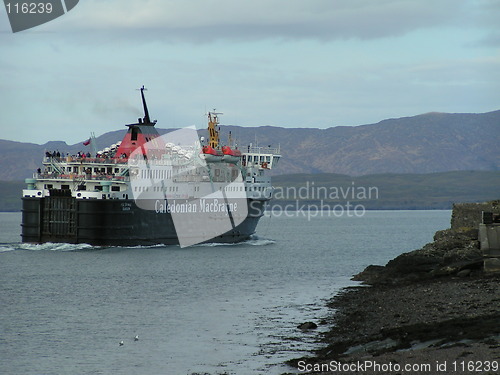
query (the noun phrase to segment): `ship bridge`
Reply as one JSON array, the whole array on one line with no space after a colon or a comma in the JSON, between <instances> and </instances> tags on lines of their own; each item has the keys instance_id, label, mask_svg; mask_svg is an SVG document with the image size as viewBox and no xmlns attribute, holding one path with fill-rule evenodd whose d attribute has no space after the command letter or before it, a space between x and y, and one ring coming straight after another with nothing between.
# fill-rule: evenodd
<instances>
[{"instance_id":1,"label":"ship bridge","mask_svg":"<svg viewBox=\"0 0 500 375\"><path fill-rule=\"evenodd\" d=\"M274 167L276 167L281 157L280 152L280 147L275 148L270 146L262 147L255 146L249 145L246 150L243 148L242 157L242 165L248 167L257 167L260 169L271 169Z\"/></svg>"}]
</instances>

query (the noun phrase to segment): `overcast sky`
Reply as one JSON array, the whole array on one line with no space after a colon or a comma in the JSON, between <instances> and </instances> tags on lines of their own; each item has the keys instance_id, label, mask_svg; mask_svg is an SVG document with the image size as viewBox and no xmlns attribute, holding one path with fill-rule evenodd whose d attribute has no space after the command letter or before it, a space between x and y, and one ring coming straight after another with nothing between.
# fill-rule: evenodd
<instances>
[{"instance_id":1,"label":"overcast sky","mask_svg":"<svg viewBox=\"0 0 500 375\"><path fill-rule=\"evenodd\" d=\"M272 125L287 127L326 127L374 123L387 118L410 116L428 112L485 112L500 109L500 0L81 0L77 6L65 15L35 28L13 34L4 7L0 12L0 115L1 139L43 144L49 140L63 140L71 144L87 139L91 130L98 135L108 131L123 129L125 124L135 122L142 112L138 88L144 83L151 117L158 120L158 128L205 126L205 112L214 108L223 113L222 123L244 126Z\"/></svg>"}]
</instances>

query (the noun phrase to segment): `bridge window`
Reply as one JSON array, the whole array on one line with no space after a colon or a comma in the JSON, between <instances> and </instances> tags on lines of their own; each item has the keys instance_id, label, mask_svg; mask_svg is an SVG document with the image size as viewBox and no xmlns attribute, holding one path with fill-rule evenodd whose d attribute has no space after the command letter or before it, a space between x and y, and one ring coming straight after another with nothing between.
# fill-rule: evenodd
<instances>
[{"instance_id":1,"label":"bridge window","mask_svg":"<svg viewBox=\"0 0 500 375\"><path fill-rule=\"evenodd\" d=\"M133 141L137 141L138 137L138 129L136 128L132 128L131 136L131 140Z\"/></svg>"}]
</instances>

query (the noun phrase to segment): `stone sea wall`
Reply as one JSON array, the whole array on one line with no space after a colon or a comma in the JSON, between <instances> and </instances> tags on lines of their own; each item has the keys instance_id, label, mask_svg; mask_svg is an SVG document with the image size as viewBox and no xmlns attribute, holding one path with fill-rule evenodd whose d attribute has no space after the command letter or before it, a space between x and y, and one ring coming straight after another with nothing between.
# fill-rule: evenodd
<instances>
[{"instance_id":1,"label":"stone sea wall","mask_svg":"<svg viewBox=\"0 0 500 375\"><path fill-rule=\"evenodd\" d=\"M478 228L478 227L482 220L482 212L492 212L500 215L500 199L495 201L488 202L482 203L458 203L453 205L453 208L451 220L451 230L458 230L461 228Z\"/></svg>"}]
</instances>

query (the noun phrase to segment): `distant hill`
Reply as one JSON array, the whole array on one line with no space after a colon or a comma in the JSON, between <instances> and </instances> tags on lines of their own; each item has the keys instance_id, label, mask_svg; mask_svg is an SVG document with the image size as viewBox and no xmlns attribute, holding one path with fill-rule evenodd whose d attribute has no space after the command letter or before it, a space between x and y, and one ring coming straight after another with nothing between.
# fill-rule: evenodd
<instances>
[{"instance_id":1,"label":"distant hill","mask_svg":"<svg viewBox=\"0 0 500 375\"><path fill-rule=\"evenodd\" d=\"M385 120L375 124L350 127L342 126L325 129L303 128L288 128L267 126L257 127L222 126L224 140L230 130L243 148L250 143L262 145L280 145L283 158L278 168L272 174L309 173L335 173L355 176L386 173L429 173L464 170L473 170L496 171L500 170L500 110L482 114L459 114L431 113L410 117ZM0 140L0 180L20 180L29 176L39 165L46 149L72 153L91 149L81 144L69 145L60 141L54 141L42 145ZM106 147L122 139L125 129L103 134L97 138L97 144L101 147ZM171 130L158 129L162 135Z\"/></svg>"},{"instance_id":2,"label":"distant hill","mask_svg":"<svg viewBox=\"0 0 500 375\"><path fill-rule=\"evenodd\" d=\"M0 181L0 212L13 211L20 211L22 206L21 198L22 196L22 191L26 186L24 182L18 181Z\"/></svg>"},{"instance_id":3,"label":"distant hill","mask_svg":"<svg viewBox=\"0 0 500 375\"><path fill-rule=\"evenodd\" d=\"M359 176L350 176L338 174L298 174L277 176L273 177L273 185L276 189L273 203L283 207L289 204L294 204L297 199L303 204L321 207L321 202L333 208L337 204L345 208L348 202L353 205L361 204L365 209L451 209L453 203L470 202L482 202L500 199L500 171L455 171L426 174L382 174Z\"/></svg>"},{"instance_id":4,"label":"distant hill","mask_svg":"<svg viewBox=\"0 0 500 375\"><path fill-rule=\"evenodd\" d=\"M311 208L320 207L322 203L333 209L336 205L345 208L348 203L354 206L360 204L366 209L451 209L453 203L462 202L481 202L500 199L500 171L456 171L426 174L381 174L352 177L347 175L335 174L298 174L274 176L272 181L275 188L275 197L271 202L272 206L284 207L291 204L291 211L296 210L297 205ZM19 211L21 207L21 194L25 184L21 181L0 181L0 211Z\"/></svg>"},{"instance_id":5,"label":"distant hill","mask_svg":"<svg viewBox=\"0 0 500 375\"><path fill-rule=\"evenodd\" d=\"M355 176L384 173L429 173L459 170L500 170L500 111L481 114L451 114L433 113L404 118L385 120L375 124L352 127L343 126L325 129L292 129L269 127L264 127L257 130L248 128L232 129L234 133L246 142L252 142L256 135L260 144L280 143L283 158L277 174L301 173L337 173Z\"/></svg>"}]
</instances>

